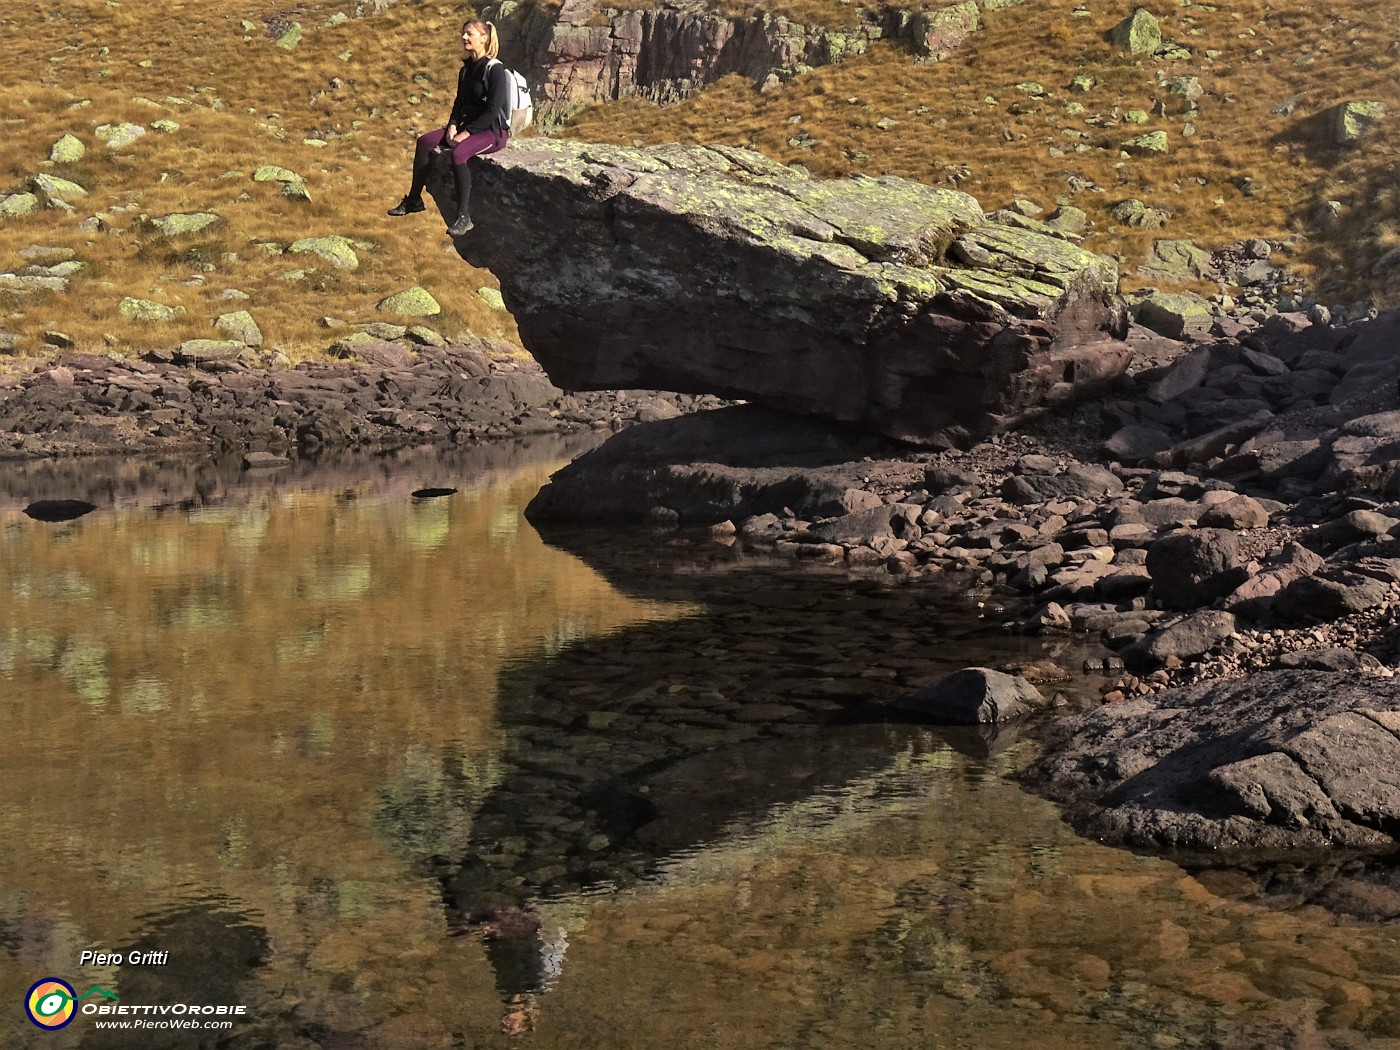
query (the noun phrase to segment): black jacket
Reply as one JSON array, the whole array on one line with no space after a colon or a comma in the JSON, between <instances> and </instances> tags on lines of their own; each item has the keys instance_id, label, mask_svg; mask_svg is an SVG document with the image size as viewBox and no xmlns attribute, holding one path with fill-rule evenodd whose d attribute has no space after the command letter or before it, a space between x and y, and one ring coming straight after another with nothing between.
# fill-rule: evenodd
<instances>
[{"instance_id":1,"label":"black jacket","mask_svg":"<svg viewBox=\"0 0 1400 1050\"><path fill-rule=\"evenodd\" d=\"M455 125L459 132L474 133L491 129L508 130L512 103L512 83L504 65L498 61L483 59L465 59L459 72L457 90L449 124Z\"/></svg>"}]
</instances>

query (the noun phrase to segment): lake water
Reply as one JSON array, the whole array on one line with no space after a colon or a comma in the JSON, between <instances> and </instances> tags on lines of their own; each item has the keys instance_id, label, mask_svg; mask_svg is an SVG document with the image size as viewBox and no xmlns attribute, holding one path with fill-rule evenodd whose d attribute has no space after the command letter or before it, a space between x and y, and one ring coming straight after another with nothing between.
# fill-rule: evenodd
<instances>
[{"instance_id":1,"label":"lake water","mask_svg":"<svg viewBox=\"0 0 1400 1050\"><path fill-rule=\"evenodd\" d=\"M1043 643L1006 634L967 597L928 586L784 567L719 546L683 547L646 532L539 539L520 511L570 449L551 442L445 455L352 460L260 476L214 465L41 465L0 475L0 968L0 1047L460 1048L1231 1047L1400 1046L1400 939L1393 924L1359 923L1230 871L1199 873L1080 839L1008 776L1030 753L1026 742L879 723L876 704L967 663L1039 660ZM102 1020L162 1020L171 1004L244 1006L227 1030L98 1028ZM25 1016L26 991L49 976L69 982L79 1000L71 1025L44 1031ZM42 523L22 513L30 498L86 497L103 508L70 522ZM426 484L459 490L441 499L412 498ZM84 964L83 951L123 957Z\"/></svg>"}]
</instances>

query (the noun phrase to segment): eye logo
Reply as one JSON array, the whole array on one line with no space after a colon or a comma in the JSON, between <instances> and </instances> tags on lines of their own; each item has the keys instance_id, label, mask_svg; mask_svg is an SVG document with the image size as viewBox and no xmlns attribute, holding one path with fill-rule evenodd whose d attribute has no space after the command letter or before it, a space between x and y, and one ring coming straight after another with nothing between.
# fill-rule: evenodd
<instances>
[{"instance_id":1,"label":"eye logo","mask_svg":"<svg viewBox=\"0 0 1400 1050\"><path fill-rule=\"evenodd\" d=\"M66 1026L74 1019L76 994L72 986L60 979L49 977L40 980L30 987L26 1000L26 1012L32 1023L45 1030L56 1030Z\"/></svg>"}]
</instances>

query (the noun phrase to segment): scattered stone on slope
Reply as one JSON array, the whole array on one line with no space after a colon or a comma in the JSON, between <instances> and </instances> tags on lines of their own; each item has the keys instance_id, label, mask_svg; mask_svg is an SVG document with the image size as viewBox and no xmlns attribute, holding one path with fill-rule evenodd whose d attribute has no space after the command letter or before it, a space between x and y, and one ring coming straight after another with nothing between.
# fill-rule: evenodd
<instances>
[{"instance_id":1,"label":"scattered stone on slope","mask_svg":"<svg viewBox=\"0 0 1400 1050\"><path fill-rule=\"evenodd\" d=\"M34 176L31 182L32 187L50 198L67 202L85 197L89 194L85 188L75 182L45 173Z\"/></svg>"},{"instance_id":2,"label":"scattered stone on slope","mask_svg":"<svg viewBox=\"0 0 1400 1050\"><path fill-rule=\"evenodd\" d=\"M214 327L220 334L239 341L248 347L260 347L263 342L263 335L251 314L243 309L221 315L214 321Z\"/></svg>"},{"instance_id":3,"label":"scattered stone on slope","mask_svg":"<svg viewBox=\"0 0 1400 1050\"><path fill-rule=\"evenodd\" d=\"M174 321L184 313L184 307L171 307L154 301L125 296L118 304L118 311L121 316L132 321L153 323Z\"/></svg>"},{"instance_id":4,"label":"scattered stone on slope","mask_svg":"<svg viewBox=\"0 0 1400 1050\"><path fill-rule=\"evenodd\" d=\"M1188 240L1178 239L1160 239L1154 242L1146 262L1139 272L1145 275L1153 275L1180 280L1189 279L1203 279L1212 276L1212 261L1210 253L1204 251Z\"/></svg>"},{"instance_id":5,"label":"scattered stone on slope","mask_svg":"<svg viewBox=\"0 0 1400 1050\"><path fill-rule=\"evenodd\" d=\"M147 219L147 224L162 235L173 238L198 233L222 221L220 216L214 213L177 213Z\"/></svg>"},{"instance_id":6,"label":"scattered stone on slope","mask_svg":"<svg viewBox=\"0 0 1400 1050\"><path fill-rule=\"evenodd\" d=\"M302 254L306 253L313 254L329 262L338 269L353 272L359 268L359 260L350 241L342 236L333 235L298 239L291 244L287 250L292 253Z\"/></svg>"},{"instance_id":7,"label":"scattered stone on slope","mask_svg":"<svg viewBox=\"0 0 1400 1050\"><path fill-rule=\"evenodd\" d=\"M1338 106L1333 125L1333 141L1340 146L1353 145L1360 141L1375 124L1386 116L1387 109L1384 103L1376 101L1345 102Z\"/></svg>"},{"instance_id":8,"label":"scattered stone on slope","mask_svg":"<svg viewBox=\"0 0 1400 1050\"><path fill-rule=\"evenodd\" d=\"M425 289L415 286L387 297L378 303L378 309L384 312L401 316L416 317L434 316L441 312L441 307L431 294Z\"/></svg>"},{"instance_id":9,"label":"scattered stone on slope","mask_svg":"<svg viewBox=\"0 0 1400 1050\"><path fill-rule=\"evenodd\" d=\"M110 150L122 149L131 144L146 134L144 126L123 122L116 124L105 124L96 128L94 132L95 137L104 142Z\"/></svg>"},{"instance_id":10,"label":"scattered stone on slope","mask_svg":"<svg viewBox=\"0 0 1400 1050\"><path fill-rule=\"evenodd\" d=\"M1167 292L1151 289L1130 296L1129 303L1134 320L1145 327L1168 338L1182 340L1198 338L1207 334L1216 317L1210 303L1198 295L1188 292Z\"/></svg>"},{"instance_id":11,"label":"scattered stone on slope","mask_svg":"<svg viewBox=\"0 0 1400 1050\"><path fill-rule=\"evenodd\" d=\"M33 213L38 207L38 199L35 194L27 192L21 192L5 195L0 195L0 218L22 217Z\"/></svg>"},{"instance_id":12,"label":"scattered stone on slope","mask_svg":"<svg viewBox=\"0 0 1400 1050\"><path fill-rule=\"evenodd\" d=\"M275 40L275 46L287 51L294 50L301 41L303 36L302 26L299 22L294 21L289 23Z\"/></svg>"},{"instance_id":13,"label":"scattered stone on slope","mask_svg":"<svg viewBox=\"0 0 1400 1050\"><path fill-rule=\"evenodd\" d=\"M1126 49L1133 55L1154 54L1162 44L1160 25L1156 17L1147 9L1139 7L1130 16L1114 26L1110 31L1110 39L1113 44Z\"/></svg>"},{"instance_id":14,"label":"scattered stone on slope","mask_svg":"<svg viewBox=\"0 0 1400 1050\"><path fill-rule=\"evenodd\" d=\"M66 133L53 143L48 158L56 164L75 164L82 160L86 153L86 148L81 140L70 134Z\"/></svg>"},{"instance_id":15,"label":"scattered stone on slope","mask_svg":"<svg viewBox=\"0 0 1400 1050\"><path fill-rule=\"evenodd\" d=\"M311 197L302 176L291 170L275 165L264 165L257 168L251 178L257 182L277 182L281 184L283 195L292 200L302 202L309 202Z\"/></svg>"}]
</instances>

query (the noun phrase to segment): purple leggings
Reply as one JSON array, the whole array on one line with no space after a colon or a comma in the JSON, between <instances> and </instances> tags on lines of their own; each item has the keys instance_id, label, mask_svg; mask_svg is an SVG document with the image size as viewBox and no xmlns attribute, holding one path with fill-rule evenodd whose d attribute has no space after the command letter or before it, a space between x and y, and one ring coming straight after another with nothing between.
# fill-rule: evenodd
<instances>
[{"instance_id":1,"label":"purple leggings","mask_svg":"<svg viewBox=\"0 0 1400 1050\"><path fill-rule=\"evenodd\" d=\"M508 140L508 132L501 130L490 129L473 133L452 147L452 158L454 165L462 165L475 155L495 152L503 148ZM443 127L419 136L416 147L416 159L421 161L440 146L446 138L447 128Z\"/></svg>"}]
</instances>

